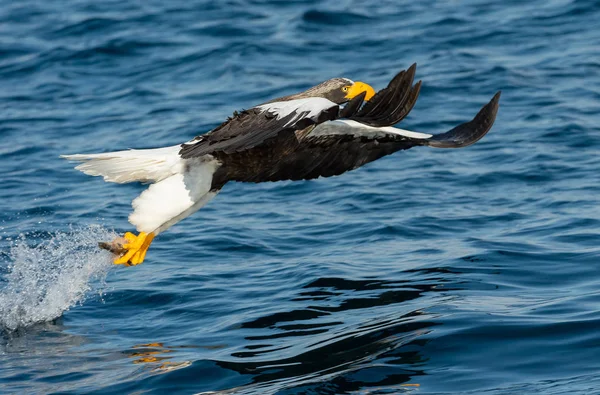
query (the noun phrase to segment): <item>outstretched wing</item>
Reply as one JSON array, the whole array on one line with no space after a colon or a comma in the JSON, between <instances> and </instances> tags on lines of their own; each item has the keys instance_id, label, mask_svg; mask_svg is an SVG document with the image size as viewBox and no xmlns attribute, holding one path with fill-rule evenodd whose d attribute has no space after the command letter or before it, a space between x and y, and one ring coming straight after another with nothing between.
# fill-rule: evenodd
<instances>
[{"instance_id":1,"label":"outstretched wing","mask_svg":"<svg viewBox=\"0 0 600 395\"><path fill-rule=\"evenodd\" d=\"M302 151L299 155L304 155L303 159L295 161L296 166L303 167L294 169L294 179L308 179L338 175L400 150L405 150L417 146L428 146L438 148L461 148L473 144L483 137L491 128L495 120L499 105L500 91L487 103L473 119L454 128L447 132L435 135L409 131L392 127L371 127L352 120L337 120L319 125L301 141Z\"/></svg>"},{"instance_id":2,"label":"outstretched wing","mask_svg":"<svg viewBox=\"0 0 600 395\"><path fill-rule=\"evenodd\" d=\"M310 126L341 118L347 118L363 124L377 127L393 125L401 121L410 111L416 102L422 81L412 86L417 64L413 64L408 70L399 72L385 88L381 90L363 107L365 94L356 96L342 108L338 105L326 99L316 97L267 103L238 113L211 132L198 136L189 142L182 145L180 156L185 159L211 154L231 154L247 150L269 141L281 134L302 130Z\"/></svg>"},{"instance_id":3,"label":"outstretched wing","mask_svg":"<svg viewBox=\"0 0 600 395\"><path fill-rule=\"evenodd\" d=\"M340 106L324 98L316 97L267 103L236 114L211 132L197 137L191 141L182 145L180 152L181 157L185 159L202 156L208 154L221 153L230 154L247 150L255 147L286 132L292 132L331 120L356 114L364 101L365 92L352 99L341 111Z\"/></svg>"}]
</instances>

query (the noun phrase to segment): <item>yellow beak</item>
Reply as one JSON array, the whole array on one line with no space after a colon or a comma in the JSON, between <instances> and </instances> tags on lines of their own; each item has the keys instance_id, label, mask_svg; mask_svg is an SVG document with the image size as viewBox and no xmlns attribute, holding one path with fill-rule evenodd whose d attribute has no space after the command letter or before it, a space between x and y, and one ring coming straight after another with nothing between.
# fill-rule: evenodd
<instances>
[{"instance_id":1,"label":"yellow beak","mask_svg":"<svg viewBox=\"0 0 600 395\"><path fill-rule=\"evenodd\" d=\"M349 87L347 94L344 98L351 99L360 94L366 91L365 101L370 100L375 94L375 90L369 85L365 83L361 82L354 82L354 84Z\"/></svg>"}]
</instances>

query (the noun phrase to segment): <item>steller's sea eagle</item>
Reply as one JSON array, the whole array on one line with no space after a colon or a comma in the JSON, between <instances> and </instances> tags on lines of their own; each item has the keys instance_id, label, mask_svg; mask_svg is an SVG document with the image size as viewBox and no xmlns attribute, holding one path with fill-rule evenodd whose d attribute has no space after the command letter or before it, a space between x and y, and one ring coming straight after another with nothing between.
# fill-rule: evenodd
<instances>
[{"instance_id":1,"label":"steller's sea eagle","mask_svg":"<svg viewBox=\"0 0 600 395\"><path fill-rule=\"evenodd\" d=\"M416 68L414 63L410 68L397 74L385 88L376 93L370 85L343 78L333 78L300 93L278 98L234 114L218 127L183 144L165 148L121 151L97 154L64 155L65 159L82 162L75 168L91 176L103 176L105 181L118 183L141 182L152 184L132 202L133 210L128 221L136 227L138 235L128 232L116 242L99 244L117 255L114 264L136 265L142 263L154 237L201 208L229 181L254 182L289 180L304 180L338 175L395 152L418 146L441 148L459 148L473 144L485 135L493 125L498 108L500 92L469 122L464 123L444 133L435 135L414 132L391 127L403 119L412 109L420 92L421 80L413 85Z\"/></svg>"}]
</instances>

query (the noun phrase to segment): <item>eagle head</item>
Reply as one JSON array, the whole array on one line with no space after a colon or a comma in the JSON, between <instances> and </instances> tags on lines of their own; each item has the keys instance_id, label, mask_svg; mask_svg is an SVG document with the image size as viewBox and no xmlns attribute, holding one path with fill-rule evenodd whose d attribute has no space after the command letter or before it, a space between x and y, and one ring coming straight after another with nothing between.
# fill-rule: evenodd
<instances>
[{"instance_id":1,"label":"eagle head","mask_svg":"<svg viewBox=\"0 0 600 395\"><path fill-rule=\"evenodd\" d=\"M375 90L369 85L363 82L357 82L344 78L332 78L303 92L302 96L307 97L323 97L337 104L342 104L347 102L364 92L366 92L364 100L367 101L371 99L375 94Z\"/></svg>"}]
</instances>

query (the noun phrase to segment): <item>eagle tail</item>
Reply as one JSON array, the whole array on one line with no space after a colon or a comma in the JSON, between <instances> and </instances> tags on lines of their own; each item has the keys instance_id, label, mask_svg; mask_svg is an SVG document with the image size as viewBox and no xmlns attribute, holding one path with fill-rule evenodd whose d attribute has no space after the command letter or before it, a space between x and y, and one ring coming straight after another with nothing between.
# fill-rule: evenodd
<instances>
[{"instance_id":1,"label":"eagle tail","mask_svg":"<svg viewBox=\"0 0 600 395\"><path fill-rule=\"evenodd\" d=\"M106 182L125 183L134 182L155 183L181 171L183 164L179 155L180 145L162 148L139 150L131 150L94 154L61 155L61 157L71 161L83 162L74 168L88 175L95 176L102 176Z\"/></svg>"}]
</instances>

